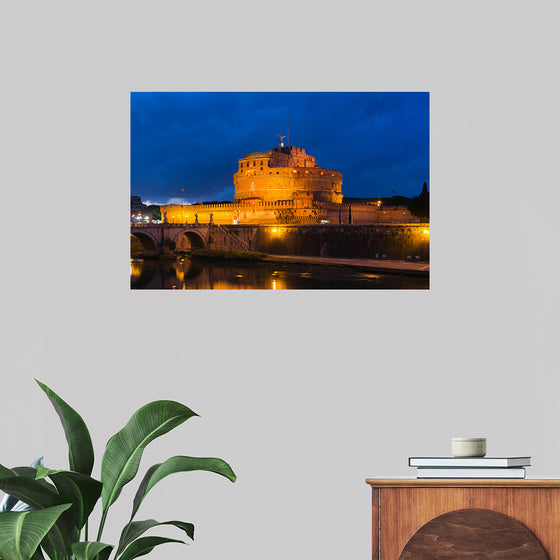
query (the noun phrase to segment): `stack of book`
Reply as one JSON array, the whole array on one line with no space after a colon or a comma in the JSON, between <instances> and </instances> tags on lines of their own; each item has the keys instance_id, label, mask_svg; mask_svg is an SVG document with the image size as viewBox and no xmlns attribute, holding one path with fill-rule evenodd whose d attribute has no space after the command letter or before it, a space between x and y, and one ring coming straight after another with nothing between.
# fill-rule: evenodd
<instances>
[{"instance_id":1,"label":"stack of book","mask_svg":"<svg viewBox=\"0 0 560 560\"><path fill-rule=\"evenodd\" d=\"M509 478L524 479L526 475L525 467L530 466L530 457L409 457L409 466L417 468L417 478Z\"/></svg>"}]
</instances>

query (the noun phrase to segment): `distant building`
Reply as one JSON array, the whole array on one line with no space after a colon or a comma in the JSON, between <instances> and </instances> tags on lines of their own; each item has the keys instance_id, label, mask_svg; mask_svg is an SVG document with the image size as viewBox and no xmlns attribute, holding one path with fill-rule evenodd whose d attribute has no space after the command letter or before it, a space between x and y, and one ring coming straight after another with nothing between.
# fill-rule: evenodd
<instances>
[{"instance_id":1,"label":"distant building","mask_svg":"<svg viewBox=\"0 0 560 560\"><path fill-rule=\"evenodd\" d=\"M146 205L141 202L141 197L137 196L131 196L131 223L158 221L160 220L160 213L158 205Z\"/></svg>"},{"instance_id":2,"label":"distant building","mask_svg":"<svg viewBox=\"0 0 560 560\"><path fill-rule=\"evenodd\" d=\"M131 220L144 212L147 207L146 205L142 203L140 196L131 196Z\"/></svg>"},{"instance_id":3,"label":"distant building","mask_svg":"<svg viewBox=\"0 0 560 560\"><path fill-rule=\"evenodd\" d=\"M335 224L402 223L417 222L406 207L384 208L380 205L364 203L344 203L342 192L342 172L319 167L315 157L306 153L304 149L292 146L286 146L280 141L279 147L264 151L247 153L239 161L238 169L234 176L234 203L209 204L161 205L162 220L172 223L207 223L211 221L216 224L294 224L331 223Z\"/></svg>"}]
</instances>

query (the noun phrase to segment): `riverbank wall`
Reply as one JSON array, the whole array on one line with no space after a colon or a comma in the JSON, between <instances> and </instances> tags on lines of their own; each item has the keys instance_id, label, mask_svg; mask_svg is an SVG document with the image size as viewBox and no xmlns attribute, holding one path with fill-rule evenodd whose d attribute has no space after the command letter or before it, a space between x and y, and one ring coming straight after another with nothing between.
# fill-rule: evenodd
<instances>
[{"instance_id":1,"label":"riverbank wall","mask_svg":"<svg viewBox=\"0 0 560 560\"><path fill-rule=\"evenodd\" d=\"M224 226L212 228L208 248L231 250L251 250L269 254L339 258L368 258L429 261L429 224L415 224L335 225L327 225Z\"/></svg>"}]
</instances>

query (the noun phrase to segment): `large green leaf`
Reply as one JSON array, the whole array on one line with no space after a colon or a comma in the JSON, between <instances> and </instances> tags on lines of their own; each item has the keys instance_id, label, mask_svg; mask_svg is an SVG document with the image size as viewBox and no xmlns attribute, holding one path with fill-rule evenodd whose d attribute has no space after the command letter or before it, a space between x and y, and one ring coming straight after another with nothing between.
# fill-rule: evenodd
<instances>
[{"instance_id":1,"label":"large green leaf","mask_svg":"<svg viewBox=\"0 0 560 560\"><path fill-rule=\"evenodd\" d=\"M36 550L34 554L32 555L31 560L44 560L44 556L42 552L40 545Z\"/></svg>"},{"instance_id":2,"label":"large green leaf","mask_svg":"<svg viewBox=\"0 0 560 560\"><path fill-rule=\"evenodd\" d=\"M40 465L35 468L26 466L20 467L14 467L12 470L16 475L22 477L37 481L41 485L52 492L57 493L55 486L46 480L41 479L37 479L37 470L40 468L44 468Z\"/></svg>"},{"instance_id":3,"label":"large green leaf","mask_svg":"<svg viewBox=\"0 0 560 560\"><path fill-rule=\"evenodd\" d=\"M174 456L162 463L153 465L147 472L139 486L133 502L133 509L131 515L131 519L133 519L142 502L150 490L160 481L169 475L181 472L198 471L207 471L222 475L233 482L236 480L236 476L229 465L221 459L217 458L205 458L182 456Z\"/></svg>"},{"instance_id":4,"label":"large green leaf","mask_svg":"<svg viewBox=\"0 0 560 560\"><path fill-rule=\"evenodd\" d=\"M124 485L131 481L137 473L142 454L146 446L156 438L168 432L196 414L186 406L173 401L155 401L144 406L134 413L124 428L117 433L108 441L102 461L101 472L101 480L103 484L102 499L104 513L118 497Z\"/></svg>"},{"instance_id":5,"label":"large green leaf","mask_svg":"<svg viewBox=\"0 0 560 560\"><path fill-rule=\"evenodd\" d=\"M194 525L191 523L187 523L180 521L173 521L159 522L152 519L142 521L132 522L126 526L121 535L119 542L119 546L116 553L116 557L133 541L148 530L156 526L163 525L169 525L174 526L184 531L192 539L194 539Z\"/></svg>"},{"instance_id":6,"label":"large green leaf","mask_svg":"<svg viewBox=\"0 0 560 560\"><path fill-rule=\"evenodd\" d=\"M15 473L14 472L13 470L6 467L0 464L0 478L9 477L13 477Z\"/></svg>"},{"instance_id":7,"label":"large green leaf","mask_svg":"<svg viewBox=\"0 0 560 560\"><path fill-rule=\"evenodd\" d=\"M13 467L11 470L18 476L22 476L28 478L35 479L36 477L37 471L37 467L21 466L19 467Z\"/></svg>"},{"instance_id":8,"label":"large green leaf","mask_svg":"<svg viewBox=\"0 0 560 560\"><path fill-rule=\"evenodd\" d=\"M38 481L48 476L53 481L60 496L64 502L70 502L74 505L75 525L77 529L82 529L95 506L101 494L102 483L86 475L72 471L58 470L53 470L42 467L38 467L37 472L37 477Z\"/></svg>"},{"instance_id":9,"label":"large green leaf","mask_svg":"<svg viewBox=\"0 0 560 560\"><path fill-rule=\"evenodd\" d=\"M0 465L0 478L19 476L33 480L35 480L37 469L33 467L15 467L11 470ZM26 503L7 493L0 504L0 512L9 511L27 511L33 508ZM37 482L56 495L57 491L53 485L46 481Z\"/></svg>"},{"instance_id":10,"label":"large green leaf","mask_svg":"<svg viewBox=\"0 0 560 560\"><path fill-rule=\"evenodd\" d=\"M14 476L12 477L0 477L0 489L13 496L32 507L35 510L40 510L54 506L68 503L56 492L44 486L43 481L38 481L23 477ZM60 553L65 554L69 552L73 537L75 522L75 516L74 509L72 508L63 513L49 532L48 537L54 549Z\"/></svg>"},{"instance_id":11,"label":"large green leaf","mask_svg":"<svg viewBox=\"0 0 560 560\"><path fill-rule=\"evenodd\" d=\"M42 540L63 512L70 507L70 504L64 504L36 511L22 512L5 512L0 517L0 557L4 560L30 560L34 555Z\"/></svg>"},{"instance_id":12,"label":"large green leaf","mask_svg":"<svg viewBox=\"0 0 560 560\"><path fill-rule=\"evenodd\" d=\"M25 510L29 509L28 505L21 502L13 496L6 494L3 498L0 507L0 513L10 511L15 509L18 505ZM12 470L0 464L0 478L13 477L16 473Z\"/></svg>"},{"instance_id":13,"label":"large green leaf","mask_svg":"<svg viewBox=\"0 0 560 560\"><path fill-rule=\"evenodd\" d=\"M63 503L58 493L46 487L39 482L28 478L15 476L9 477L0 477L0 490L1 490L26 503L35 509L40 509L57 505Z\"/></svg>"},{"instance_id":14,"label":"large green leaf","mask_svg":"<svg viewBox=\"0 0 560 560\"><path fill-rule=\"evenodd\" d=\"M69 510L62 513L54 525L47 534L41 545L51 558L65 560L70 556L72 543L79 539L79 535L73 525L73 514L66 518L72 508L69 508Z\"/></svg>"},{"instance_id":15,"label":"large green leaf","mask_svg":"<svg viewBox=\"0 0 560 560\"><path fill-rule=\"evenodd\" d=\"M51 560L58 560L65 557L67 554L61 552L59 553L53 544L50 538L48 533L47 535L41 542L41 548L45 553Z\"/></svg>"},{"instance_id":16,"label":"large green leaf","mask_svg":"<svg viewBox=\"0 0 560 560\"><path fill-rule=\"evenodd\" d=\"M183 541L155 536L153 537L144 537L135 541L124 551L119 560L131 560L140 556L147 554L152 551L156 545L173 542L187 544ZM4 560L10 560L9 558Z\"/></svg>"},{"instance_id":17,"label":"large green leaf","mask_svg":"<svg viewBox=\"0 0 560 560\"><path fill-rule=\"evenodd\" d=\"M53 405L61 421L69 448L69 465L71 470L87 475L91 474L94 463L94 450L89 432L85 423L79 414L47 386L37 380L35 380L48 397Z\"/></svg>"},{"instance_id":18,"label":"large green leaf","mask_svg":"<svg viewBox=\"0 0 560 560\"><path fill-rule=\"evenodd\" d=\"M85 542L74 543L72 546L72 551L76 559L77 560L91 560L98 556L99 560L107 560L114 546L95 541L87 541Z\"/></svg>"}]
</instances>

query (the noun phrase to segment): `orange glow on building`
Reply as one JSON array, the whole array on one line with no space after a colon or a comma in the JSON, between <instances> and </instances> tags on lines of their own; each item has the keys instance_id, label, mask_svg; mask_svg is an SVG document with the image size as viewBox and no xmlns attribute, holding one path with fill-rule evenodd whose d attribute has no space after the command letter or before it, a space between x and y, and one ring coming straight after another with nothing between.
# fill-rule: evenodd
<instances>
[{"instance_id":1,"label":"orange glow on building","mask_svg":"<svg viewBox=\"0 0 560 560\"><path fill-rule=\"evenodd\" d=\"M233 203L213 204L161 205L162 221L170 223L193 224L199 223L264 225L269 224L345 224L406 223L417 222L406 208L382 208L380 203L372 204L353 202L349 205L343 201L341 172L320 167L313 156L306 153L304 149L293 146L286 146L282 144L278 147L263 151L247 153L238 162L238 168L233 178L235 191Z\"/></svg>"}]
</instances>

